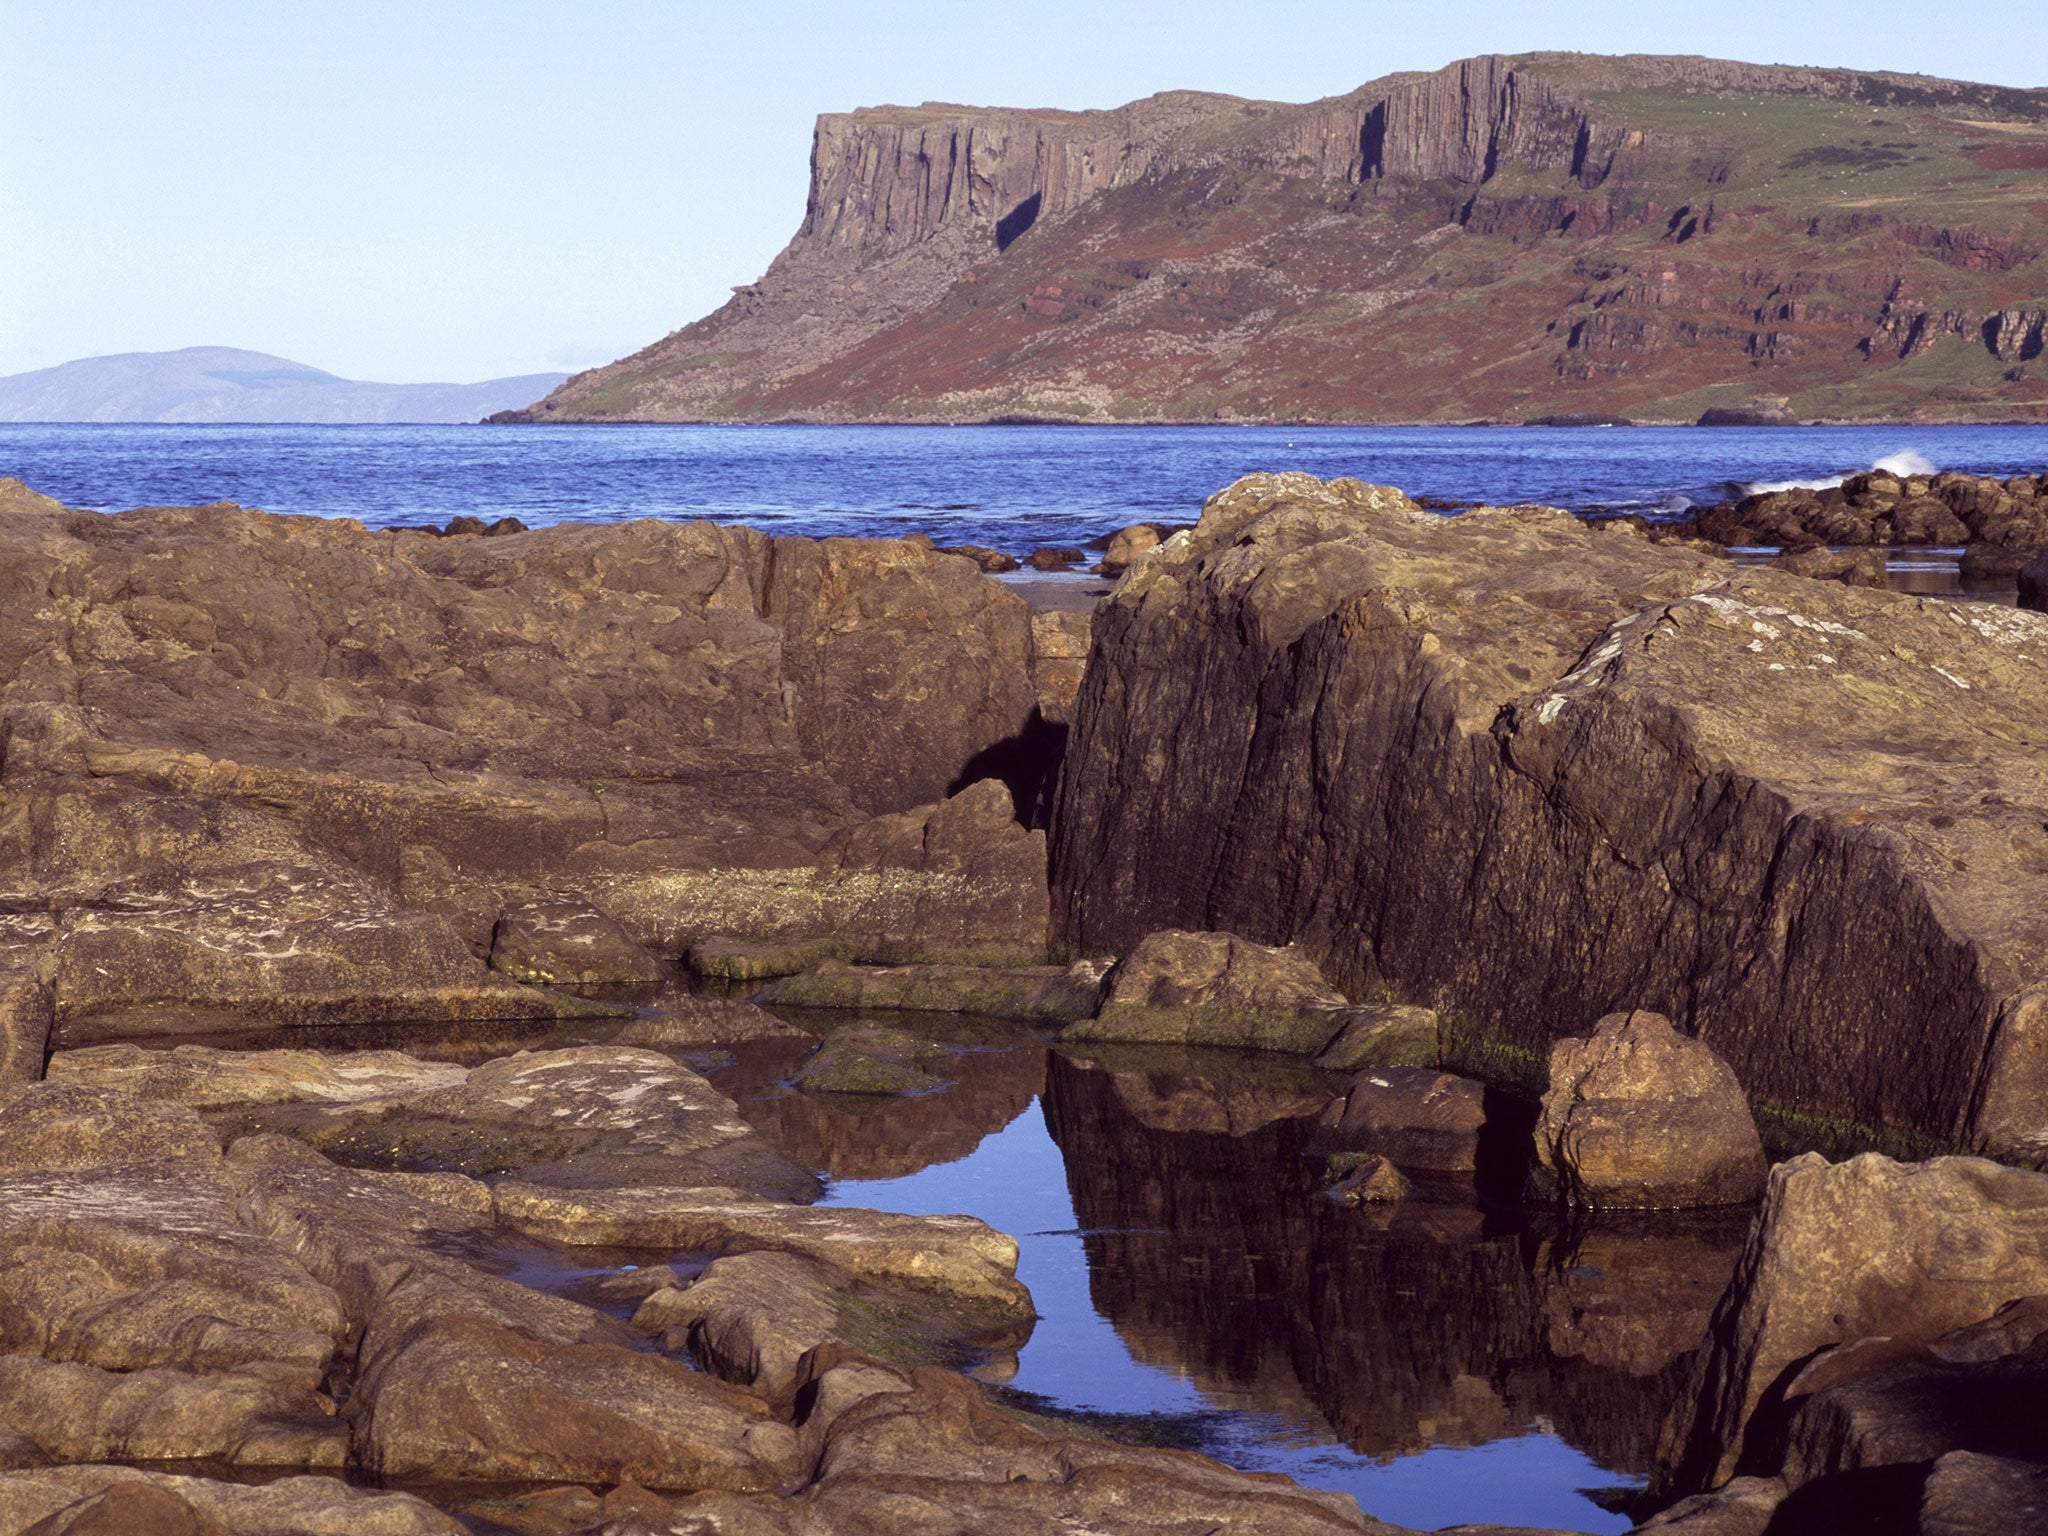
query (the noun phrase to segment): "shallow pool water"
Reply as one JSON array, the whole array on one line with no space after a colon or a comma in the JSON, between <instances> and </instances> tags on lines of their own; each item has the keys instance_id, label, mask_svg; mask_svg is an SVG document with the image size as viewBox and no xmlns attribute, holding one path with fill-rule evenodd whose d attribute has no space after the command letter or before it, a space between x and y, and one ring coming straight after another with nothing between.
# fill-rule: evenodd
<instances>
[{"instance_id":1,"label":"shallow pool water","mask_svg":"<svg viewBox=\"0 0 2048 1536\"><path fill-rule=\"evenodd\" d=\"M1305 1155L1305 1106L1315 1100L1317 1073L1208 1051L1069 1054L1021 1041L1015 1050L958 1058L953 1090L856 1109L794 1093L758 1075L720 1074L764 1132L803 1123L832 1180L827 1202L927 1214L968 1212L1019 1238L1020 1270L1041 1316L1027 1344L993 1381L1039 1411L1078 1415L1123 1438L1198 1449L1245 1469L1272 1471L1353 1494L1370 1515L1417 1528L1487 1522L1603 1533L1627 1531L1632 1521L1605 1506L1645 1483L1659 1423L1740 1246L1741 1215L1566 1230L1548 1216L1457 1200L1349 1210L1320 1193L1321 1163ZM916 1144L935 1152L921 1167L873 1171Z\"/></svg>"}]
</instances>

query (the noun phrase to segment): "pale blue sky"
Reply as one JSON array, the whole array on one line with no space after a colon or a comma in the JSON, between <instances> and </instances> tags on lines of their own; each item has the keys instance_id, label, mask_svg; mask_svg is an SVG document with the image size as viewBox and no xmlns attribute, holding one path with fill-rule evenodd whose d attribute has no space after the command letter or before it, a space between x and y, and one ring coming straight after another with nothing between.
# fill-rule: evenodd
<instances>
[{"instance_id":1,"label":"pale blue sky","mask_svg":"<svg viewBox=\"0 0 2048 1536\"><path fill-rule=\"evenodd\" d=\"M1200 88L1289 101L1339 93L1394 69L1433 68L1470 53L1535 49L1704 53L1754 60L1908 70L2019 85L2048 85L2048 2L2032 0L1736 0L1685 5L1293 0L1043 0L1043 4L649 0L65 0L0 1L0 374L106 352L218 343L271 351L351 376L413 382L583 366L641 346L722 302L729 286L755 278L800 221L811 121L818 111L931 99L1007 105L1110 106L1166 88Z\"/></svg>"}]
</instances>

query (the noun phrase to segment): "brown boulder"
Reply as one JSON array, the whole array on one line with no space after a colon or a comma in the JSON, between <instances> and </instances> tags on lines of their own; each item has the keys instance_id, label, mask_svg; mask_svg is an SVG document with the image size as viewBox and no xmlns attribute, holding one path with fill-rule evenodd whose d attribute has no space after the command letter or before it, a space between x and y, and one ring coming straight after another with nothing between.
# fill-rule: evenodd
<instances>
[{"instance_id":1,"label":"brown boulder","mask_svg":"<svg viewBox=\"0 0 2048 1536\"><path fill-rule=\"evenodd\" d=\"M1760 1197L1768 1175L1762 1144L1735 1074L1707 1046L1679 1035L1662 1015L1639 1010L1599 1019L1590 1039L1563 1038L1552 1047L1548 1085L1536 1134L1537 1157L1567 1203L1582 1208L1673 1208L1743 1204Z\"/></svg>"},{"instance_id":2,"label":"brown boulder","mask_svg":"<svg viewBox=\"0 0 2048 1536\"><path fill-rule=\"evenodd\" d=\"M1066 1041L1215 1045L1313 1055L1324 1048L1344 1025L1345 998L1330 987L1312 961L1299 952L1251 943L1232 934L1165 931L1148 934L1110 971L1097 1017L1071 1025L1061 1036Z\"/></svg>"},{"instance_id":3,"label":"brown boulder","mask_svg":"<svg viewBox=\"0 0 2048 1536\"><path fill-rule=\"evenodd\" d=\"M564 527L478 540L368 531L348 520L276 517L229 506L87 515L23 494L0 526L0 587L17 622L0 645L0 711L8 736L0 843L19 898L54 920L54 1013L67 1044L163 1030L419 1018L550 1017L566 1006L480 964L507 905L591 906L644 941L650 934L604 900L614 885L735 884L812 866L830 841L862 817L934 801L1027 727L1037 703L1027 605L967 564L906 542L784 539L697 523ZM869 880L870 930L900 917L960 928L959 897L907 901L902 880ZM585 971L526 954L508 930L501 958L535 975ZM652 974L610 931L613 955L599 970ZM1042 872L1029 946L1043 948Z\"/></svg>"},{"instance_id":4,"label":"brown boulder","mask_svg":"<svg viewBox=\"0 0 2048 1536\"><path fill-rule=\"evenodd\" d=\"M1067 967L980 968L956 966L914 966L867 968L830 964L776 981L759 994L765 1002L798 1007L929 1011L1067 1023L1091 1017L1098 1009L1104 968L1099 962L1081 961Z\"/></svg>"},{"instance_id":5,"label":"brown boulder","mask_svg":"<svg viewBox=\"0 0 2048 1536\"><path fill-rule=\"evenodd\" d=\"M945 1086L943 1081L920 1069L918 1062L936 1055L939 1048L904 1031L876 1025L860 1025L833 1031L792 1077L794 1084L806 1092L890 1096L930 1092Z\"/></svg>"},{"instance_id":6,"label":"brown boulder","mask_svg":"<svg viewBox=\"0 0 2048 1536\"><path fill-rule=\"evenodd\" d=\"M1881 589L1887 585L1887 564L1882 550L1867 548L1853 553L1840 553L1822 546L1779 555L1770 562L1773 568L1811 579L1837 581L1847 585Z\"/></svg>"},{"instance_id":7,"label":"brown boulder","mask_svg":"<svg viewBox=\"0 0 2048 1536\"><path fill-rule=\"evenodd\" d=\"M880 963L936 963L1003 966L1037 964L1046 956L1048 916L1044 833L1018 824L1007 787L999 780L983 779L942 802L859 822L839 833L807 867L729 868L614 877L598 893L597 902L643 944L661 953L693 952L708 939L719 943L704 952L710 972L782 970L821 953Z\"/></svg>"},{"instance_id":8,"label":"brown boulder","mask_svg":"<svg viewBox=\"0 0 2048 1536\"><path fill-rule=\"evenodd\" d=\"M507 910L495 926L490 951L491 968L521 982L544 986L578 986L659 983L665 979L661 963L610 917L580 902L531 902Z\"/></svg>"},{"instance_id":9,"label":"brown boulder","mask_svg":"<svg viewBox=\"0 0 2048 1536\"><path fill-rule=\"evenodd\" d=\"M1441 1022L1434 1010L1402 1005L1375 1005L1346 1009L1341 1030L1315 1059L1316 1065L1327 1070L1355 1072L1363 1068L1379 1066L1434 1066L1440 1053Z\"/></svg>"},{"instance_id":10,"label":"brown boulder","mask_svg":"<svg viewBox=\"0 0 2048 1536\"><path fill-rule=\"evenodd\" d=\"M468 1069L448 1063L429 1062L395 1051L334 1053L283 1049L235 1051L192 1045L152 1050L130 1043L58 1051L50 1058L49 1082L208 1109L292 1102L351 1104L400 1098L465 1082Z\"/></svg>"},{"instance_id":11,"label":"brown boulder","mask_svg":"<svg viewBox=\"0 0 2048 1536\"><path fill-rule=\"evenodd\" d=\"M859 1277L913 1290L930 1291L1006 1313L1029 1314L1030 1295L1015 1278L1017 1241L967 1216L911 1216L854 1208L822 1208L746 1199L729 1190L624 1189L581 1191L543 1188L507 1181L496 1186L494 1197L498 1220L516 1230L555 1243L731 1253L774 1251L822 1260Z\"/></svg>"},{"instance_id":12,"label":"brown boulder","mask_svg":"<svg viewBox=\"0 0 2048 1536\"><path fill-rule=\"evenodd\" d=\"M1919 1512L1919 1536L2016 1536L2048 1529L2048 1465L2038 1460L2014 1459L1957 1451L1942 1455L1935 1463L1924 1487Z\"/></svg>"},{"instance_id":13,"label":"brown boulder","mask_svg":"<svg viewBox=\"0 0 2048 1536\"><path fill-rule=\"evenodd\" d=\"M349 1455L347 1428L333 1416L333 1404L293 1378L256 1369L195 1372L166 1368L112 1371L24 1354L0 1355L0 1432L29 1440L55 1462L211 1460L235 1465L340 1468Z\"/></svg>"},{"instance_id":14,"label":"brown boulder","mask_svg":"<svg viewBox=\"0 0 2048 1536\"><path fill-rule=\"evenodd\" d=\"M1124 528L1112 536L1100 564L1102 574L1114 576L1122 573L1162 542L1163 535L1158 527L1148 524L1139 524Z\"/></svg>"},{"instance_id":15,"label":"brown boulder","mask_svg":"<svg viewBox=\"0 0 2048 1536\"><path fill-rule=\"evenodd\" d=\"M0 1174L89 1169L163 1161L218 1162L219 1140L190 1108L131 1097L125 1093L44 1083L0 1105Z\"/></svg>"},{"instance_id":16,"label":"brown boulder","mask_svg":"<svg viewBox=\"0 0 2048 1536\"><path fill-rule=\"evenodd\" d=\"M1832 1167L1812 1153L1773 1168L1762 1209L1686 1389L1665 1426L1661 1452L1682 1491L1709 1486L1742 1469L1774 1470L1784 1425L1769 1412L1757 1423L1759 1410L1781 1402L1792 1373L1819 1351L1875 1336L1910 1345L1989 1318L2009 1301L2048 1293L2048 1177L1972 1158L1946 1157L1911 1166L1869 1153Z\"/></svg>"}]
</instances>

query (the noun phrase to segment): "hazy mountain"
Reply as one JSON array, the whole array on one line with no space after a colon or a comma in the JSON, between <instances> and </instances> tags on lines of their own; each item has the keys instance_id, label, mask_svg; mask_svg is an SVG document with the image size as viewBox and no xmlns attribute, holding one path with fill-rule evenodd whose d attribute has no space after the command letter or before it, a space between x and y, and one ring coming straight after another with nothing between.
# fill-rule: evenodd
<instances>
[{"instance_id":1,"label":"hazy mountain","mask_svg":"<svg viewBox=\"0 0 2048 1536\"><path fill-rule=\"evenodd\" d=\"M1688 422L1709 411L1787 411L1801 418L2048 419L2048 93L1906 75L1664 58L1542 54L1480 58L1300 106L1178 91L1100 113L924 105L829 115L819 121L802 228L766 273L721 308L630 358L581 374L516 420L1103 420L1431 421L1613 415Z\"/></svg>"},{"instance_id":2,"label":"hazy mountain","mask_svg":"<svg viewBox=\"0 0 2048 1536\"><path fill-rule=\"evenodd\" d=\"M50 368L0 378L0 422L465 423L536 401L565 380L565 373L543 373L471 383L393 384L350 380L276 356L232 348L196 347L167 352L119 354L78 360Z\"/></svg>"}]
</instances>

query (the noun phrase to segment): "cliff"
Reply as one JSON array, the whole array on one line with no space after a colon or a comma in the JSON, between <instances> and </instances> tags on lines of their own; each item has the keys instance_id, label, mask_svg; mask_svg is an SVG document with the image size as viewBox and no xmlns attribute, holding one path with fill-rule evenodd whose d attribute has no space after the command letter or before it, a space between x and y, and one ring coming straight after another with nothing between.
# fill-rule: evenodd
<instances>
[{"instance_id":1,"label":"cliff","mask_svg":"<svg viewBox=\"0 0 2048 1536\"><path fill-rule=\"evenodd\" d=\"M2048 370L2039 359L2048 297L2048 91L1700 59L1543 54L1480 57L1303 106L1171 92L1106 112L1012 111L941 105L869 109L819 119L803 225L766 273L718 310L629 358L573 378L536 406L497 420L1455 420L1595 413L1672 420L1763 402L1814 418L2048 419Z\"/></svg>"}]
</instances>

